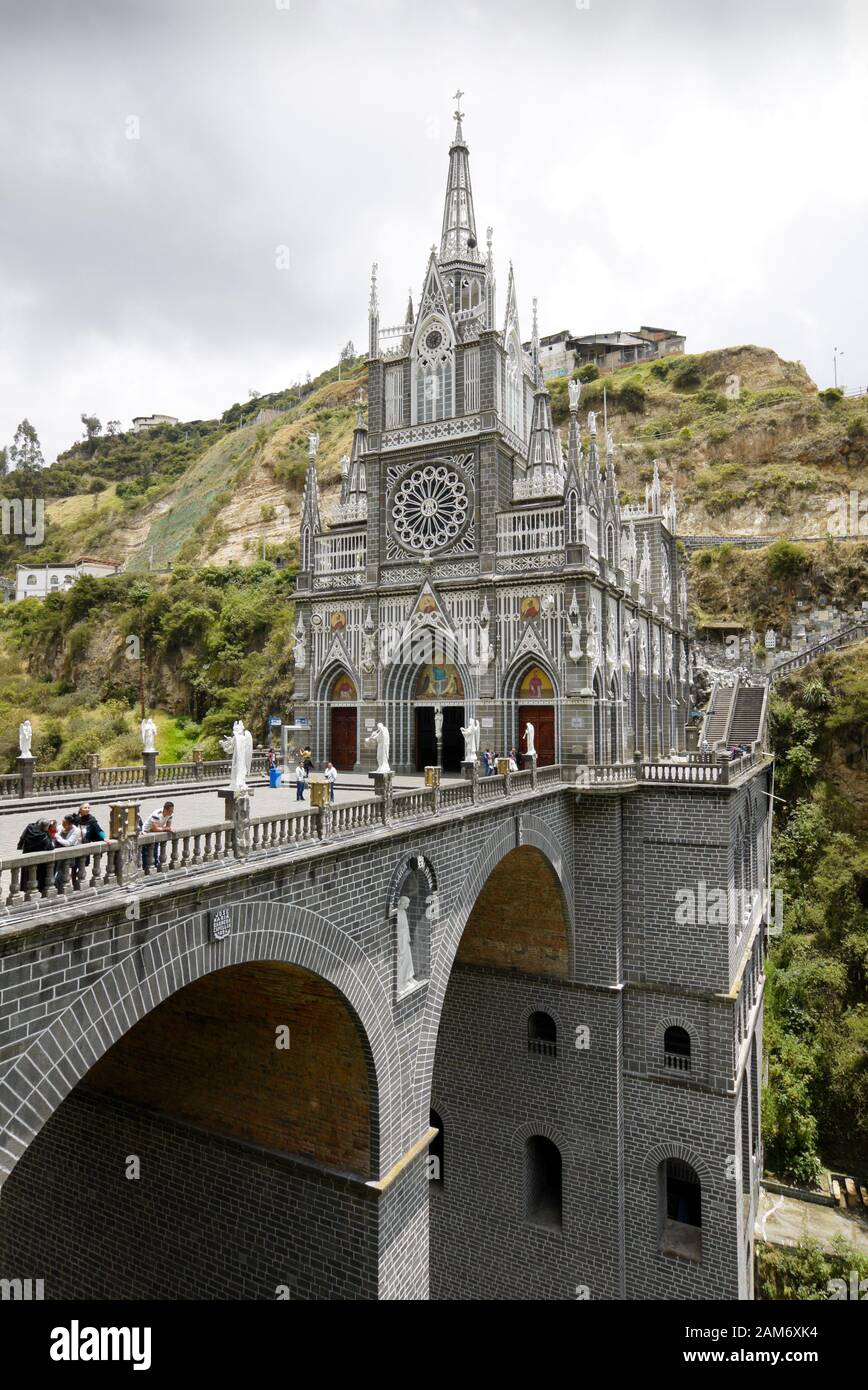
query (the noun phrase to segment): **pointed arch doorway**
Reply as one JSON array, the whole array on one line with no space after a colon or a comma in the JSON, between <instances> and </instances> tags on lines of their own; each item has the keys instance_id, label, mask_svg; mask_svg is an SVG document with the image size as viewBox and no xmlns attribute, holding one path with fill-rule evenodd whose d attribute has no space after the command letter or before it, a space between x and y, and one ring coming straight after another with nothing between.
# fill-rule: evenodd
<instances>
[{"instance_id":1,"label":"pointed arch doorway","mask_svg":"<svg viewBox=\"0 0 868 1390\"><path fill-rule=\"evenodd\" d=\"M342 771L352 771L358 760L358 694L355 684L348 674L341 672L334 681L330 693L330 732L329 755L336 769Z\"/></svg>"},{"instance_id":2,"label":"pointed arch doorway","mask_svg":"<svg viewBox=\"0 0 868 1390\"><path fill-rule=\"evenodd\" d=\"M533 725L538 767L552 765L556 760L556 739L555 692L551 679L544 669L536 664L527 669L519 683L516 693L517 711L516 750L525 753L524 732L528 723Z\"/></svg>"},{"instance_id":3,"label":"pointed arch doorway","mask_svg":"<svg viewBox=\"0 0 868 1390\"><path fill-rule=\"evenodd\" d=\"M464 754L464 742L461 729L465 719L465 692L461 676L454 664L433 662L422 665L417 677L414 696L415 743L415 765L418 772L430 765L438 765L438 751L436 731L436 717L438 709L442 715L442 729L439 764L445 772L459 772Z\"/></svg>"}]
</instances>

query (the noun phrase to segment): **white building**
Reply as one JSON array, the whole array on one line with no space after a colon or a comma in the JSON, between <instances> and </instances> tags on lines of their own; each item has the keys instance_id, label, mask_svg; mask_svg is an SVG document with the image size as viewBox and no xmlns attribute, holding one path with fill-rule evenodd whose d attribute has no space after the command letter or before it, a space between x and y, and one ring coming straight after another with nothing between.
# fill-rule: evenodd
<instances>
[{"instance_id":1,"label":"white building","mask_svg":"<svg viewBox=\"0 0 868 1390\"><path fill-rule=\"evenodd\" d=\"M119 573L120 566L85 556L74 562L34 565L18 564L17 569L15 599L20 600L33 597L43 599L48 593L66 592L77 579L86 574L96 577L105 577Z\"/></svg>"},{"instance_id":2,"label":"white building","mask_svg":"<svg viewBox=\"0 0 868 1390\"><path fill-rule=\"evenodd\" d=\"M146 431L161 425L176 425L178 422L178 418L163 414L153 414L155 415L134 417L132 423L133 432L141 432Z\"/></svg>"}]
</instances>

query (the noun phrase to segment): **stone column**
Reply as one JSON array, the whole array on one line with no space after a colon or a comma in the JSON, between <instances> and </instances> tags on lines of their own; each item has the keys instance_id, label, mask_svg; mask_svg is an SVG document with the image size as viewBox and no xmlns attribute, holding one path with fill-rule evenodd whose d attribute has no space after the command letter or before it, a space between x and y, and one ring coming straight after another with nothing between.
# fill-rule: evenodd
<instances>
[{"instance_id":1,"label":"stone column","mask_svg":"<svg viewBox=\"0 0 868 1390\"><path fill-rule=\"evenodd\" d=\"M99 773L100 765L100 757L98 753L87 754L87 761L89 777L89 789L92 794L99 791L100 783Z\"/></svg>"},{"instance_id":2,"label":"stone column","mask_svg":"<svg viewBox=\"0 0 868 1390\"><path fill-rule=\"evenodd\" d=\"M21 779L21 795L24 797L32 795L34 786L34 765L35 759L30 755L19 755L17 759L17 766L19 775Z\"/></svg>"},{"instance_id":3,"label":"stone column","mask_svg":"<svg viewBox=\"0 0 868 1390\"><path fill-rule=\"evenodd\" d=\"M532 781L532 786L534 789L537 785L537 755L536 752L525 755L530 759L530 766Z\"/></svg>"},{"instance_id":4,"label":"stone column","mask_svg":"<svg viewBox=\"0 0 868 1390\"><path fill-rule=\"evenodd\" d=\"M202 781L204 774L203 762L204 756L204 750L202 746L197 745L192 751L192 760L194 764L195 771L194 773L196 781Z\"/></svg>"},{"instance_id":5,"label":"stone column","mask_svg":"<svg viewBox=\"0 0 868 1390\"><path fill-rule=\"evenodd\" d=\"M146 785L153 785L156 781L156 769L157 751L143 751L142 755L144 770L144 781Z\"/></svg>"},{"instance_id":6,"label":"stone column","mask_svg":"<svg viewBox=\"0 0 868 1390\"><path fill-rule=\"evenodd\" d=\"M391 824L392 816L393 789L392 791L393 773L384 774L376 772L368 775L372 777L376 797L383 802L383 824Z\"/></svg>"},{"instance_id":7,"label":"stone column","mask_svg":"<svg viewBox=\"0 0 868 1390\"><path fill-rule=\"evenodd\" d=\"M479 762L475 759L471 761L462 761L461 767L463 778L471 783L472 795L472 800L475 804L479 799Z\"/></svg>"}]
</instances>

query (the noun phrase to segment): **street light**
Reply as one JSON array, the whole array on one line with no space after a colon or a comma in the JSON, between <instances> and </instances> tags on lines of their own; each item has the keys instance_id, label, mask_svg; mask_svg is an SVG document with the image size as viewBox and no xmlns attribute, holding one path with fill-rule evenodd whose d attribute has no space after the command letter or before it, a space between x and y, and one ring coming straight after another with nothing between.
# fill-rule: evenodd
<instances>
[{"instance_id":1,"label":"street light","mask_svg":"<svg viewBox=\"0 0 868 1390\"><path fill-rule=\"evenodd\" d=\"M836 346L833 350L834 376L834 385L837 389L838 382L837 381L837 358L846 354Z\"/></svg>"}]
</instances>

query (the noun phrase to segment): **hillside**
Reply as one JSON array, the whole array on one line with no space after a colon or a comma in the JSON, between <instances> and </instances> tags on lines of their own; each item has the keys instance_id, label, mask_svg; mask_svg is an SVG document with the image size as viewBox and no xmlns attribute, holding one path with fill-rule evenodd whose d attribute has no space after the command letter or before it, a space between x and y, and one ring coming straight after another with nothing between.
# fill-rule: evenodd
<instances>
[{"instance_id":1,"label":"hillside","mask_svg":"<svg viewBox=\"0 0 868 1390\"><path fill-rule=\"evenodd\" d=\"M115 560L132 570L146 570L153 546L153 568L162 570L179 560L194 563L249 562L263 553L291 561L297 536L308 431L315 428L322 438L318 467L326 515L339 483L339 458L350 449L356 397L365 390L365 366L360 358L340 382L335 368L317 378L301 402L284 392L255 401L256 408L283 412L267 424L238 424L254 415L253 407L231 406L218 421L197 421L140 435L104 437L74 446L36 480L48 498L48 528L40 559L67 558L84 552ZM623 499L639 499L658 459L664 484L675 483L681 534L827 535L830 515L853 490L864 491L868 468L868 401L820 394L800 365L783 361L769 349L745 346L649 363L583 384L581 409L602 411L604 387ZM0 571L11 575L16 561L29 555L20 542L0 542ZM549 382L556 424L568 419L566 379ZM16 495L16 474L2 480L5 495ZM725 394L735 381L739 398Z\"/></svg>"}]
</instances>

